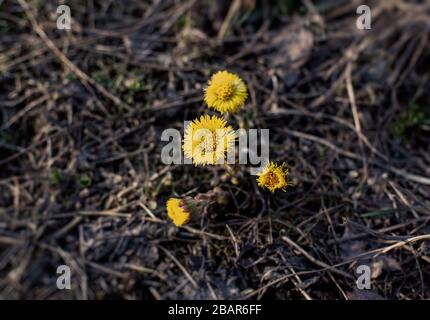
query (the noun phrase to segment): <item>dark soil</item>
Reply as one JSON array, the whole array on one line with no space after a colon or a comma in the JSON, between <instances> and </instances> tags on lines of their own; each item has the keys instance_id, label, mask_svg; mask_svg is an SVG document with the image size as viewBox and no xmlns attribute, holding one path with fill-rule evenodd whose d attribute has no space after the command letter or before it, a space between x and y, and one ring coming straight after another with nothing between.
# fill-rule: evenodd
<instances>
[{"instance_id":1,"label":"dark soil","mask_svg":"<svg viewBox=\"0 0 430 320\"><path fill-rule=\"evenodd\" d=\"M58 1L0 0L0 299L430 299L430 5L425 1L368 1L372 11L372 29L358 30L356 9L363 1L161 1L107 0L66 1L72 12L72 30L57 30L56 25ZM230 121L252 128L269 128L271 160L287 163L294 186L273 194L258 188L246 165L236 183L227 178L223 166L164 165L160 159L162 131L170 127L183 131L183 123L209 111L203 102L203 88L211 74L223 68L236 73L246 82L250 93L247 105ZM200 222L178 229L167 219L165 205L167 198L206 192L217 185L230 194L227 204L214 206ZM372 290L358 290L355 284L357 266L365 264L372 268ZM69 265L72 276L72 290L57 290L57 266Z\"/></svg>"}]
</instances>

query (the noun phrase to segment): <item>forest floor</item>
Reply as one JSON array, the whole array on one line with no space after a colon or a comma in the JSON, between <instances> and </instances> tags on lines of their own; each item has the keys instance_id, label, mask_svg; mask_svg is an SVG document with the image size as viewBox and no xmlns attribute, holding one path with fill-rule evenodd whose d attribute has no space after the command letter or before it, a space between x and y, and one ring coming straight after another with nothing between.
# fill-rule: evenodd
<instances>
[{"instance_id":1,"label":"forest floor","mask_svg":"<svg viewBox=\"0 0 430 320\"><path fill-rule=\"evenodd\" d=\"M0 0L0 298L10 299L430 299L430 5L424 1L369 1L372 18L371 30L358 30L356 9L362 1L193 1L107 1L103 0L71 1L72 30L56 29L58 1ZM233 180L225 176L223 166L164 165L160 158L163 129L175 128L183 132L183 122L209 112L203 101L203 89L212 73L224 69L238 74L248 86L249 96L246 106L233 119L249 128L270 129L270 160L286 163L295 186L273 194L258 188L248 166L241 166L241 174ZM229 193L228 202L213 208L199 222L177 229L166 216L166 199L205 192L217 187ZM358 265L371 267L371 290L359 290L355 284ZM71 267L72 290L57 290L58 265Z\"/></svg>"}]
</instances>

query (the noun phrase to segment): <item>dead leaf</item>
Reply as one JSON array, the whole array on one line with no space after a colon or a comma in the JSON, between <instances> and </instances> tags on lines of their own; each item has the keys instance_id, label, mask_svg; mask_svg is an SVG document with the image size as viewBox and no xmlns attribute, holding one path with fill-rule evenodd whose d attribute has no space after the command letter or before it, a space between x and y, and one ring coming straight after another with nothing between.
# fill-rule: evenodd
<instances>
[{"instance_id":1,"label":"dead leaf","mask_svg":"<svg viewBox=\"0 0 430 320\"><path fill-rule=\"evenodd\" d=\"M371 278L374 279L378 278L382 273L383 267L383 263L382 259L378 259L378 260L373 262L371 268Z\"/></svg>"},{"instance_id":2,"label":"dead leaf","mask_svg":"<svg viewBox=\"0 0 430 320\"><path fill-rule=\"evenodd\" d=\"M377 293L371 290L361 290L355 287L353 291L348 293L347 295L350 300L385 300L387 299L383 297Z\"/></svg>"},{"instance_id":3,"label":"dead leaf","mask_svg":"<svg viewBox=\"0 0 430 320\"><path fill-rule=\"evenodd\" d=\"M346 260L353 257L357 256L365 252L366 246L366 242L365 242L361 240L349 240L343 242L339 245L340 249L340 254L343 259ZM347 222L345 225L345 227L343 235L341 239L346 239L354 237L358 232L359 231L354 230L354 226Z\"/></svg>"},{"instance_id":4,"label":"dead leaf","mask_svg":"<svg viewBox=\"0 0 430 320\"><path fill-rule=\"evenodd\" d=\"M374 279L378 278L382 273L384 270L387 271L400 271L402 270L401 266L398 261L391 257L385 256L380 256L373 260L371 264L371 278Z\"/></svg>"},{"instance_id":5,"label":"dead leaf","mask_svg":"<svg viewBox=\"0 0 430 320\"><path fill-rule=\"evenodd\" d=\"M297 22L288 26L280 31L272 40L272 45L275 51L274 51L270 61L271 67L284 69L286 68L291 71L298 71L307 61L313 48L314 38L313 34L302 26L301 24Z\"/></svg>"}]
</instances>

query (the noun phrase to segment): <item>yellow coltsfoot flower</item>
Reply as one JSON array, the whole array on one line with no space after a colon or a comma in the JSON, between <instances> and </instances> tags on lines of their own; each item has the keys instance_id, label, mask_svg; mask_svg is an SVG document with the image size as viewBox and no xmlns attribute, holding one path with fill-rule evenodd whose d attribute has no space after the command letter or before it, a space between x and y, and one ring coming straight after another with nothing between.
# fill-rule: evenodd
<instances>
[{"instance_id":1,"label":"yellow coltsfoot flower","mask_svg":"<svg viewBox=\"0 0 430 320\"><path fill-rule=\"evenodd\" d=\"M179 199L177 198L169 198L166 203L167 213L168 216L177 227L179 227L189 223L197 222L202 215L206 213L208 209L212 204L217 203L221 205L226 204L228 200L229 193L224 191L218 187L217 187L204 193L199 193L193 198L188 196Z\"/></svg>"},{"instance_id":2,"label":"yellow coltsfoot flower","mask_svg":"<svg viewBox=\"0 0 430 320\"><path fill-rule=\"evenodd\" d=\"M183 225L190 221L191 217L191 213L189 209L185 206L185 204L181 199L173 198L169 198L166 204L167 209L167 213L169 217L173 222L178 227Z\"/></svg>"},{"instance_id":3,"label":"yellow coltsfoot flower","mask_svg":"<svg viewBox=\"0 0 430 320\"><path fill-rule=\"evenodd\" d=\"M208 106L222 113L227 112L235 112L244 105L248 95L246 86L242 79L236 75L225 71L219 71L212 76L208 83L208 85L205 89L205 101Z\"/></svg>"},{"instance_id":4,"label":"yellow coltsfoot flower","mask_svg":"<svg viewBox=\"0 0 430 320\"><path fill-rule=\"evenodd\" d=\"M273 162L269 162L258 175L257 182L258 182L258 186L262 188L266 188L273 193L275 190L280 189L284 191L287 186L293 185L291 182L287 181L288 169L285 168L285 163L278 165Z\"/></svg>"},{"instance_id":5,"label":"yellow coltsfoot flower","mask_svg":"<svg viewBox=\"0 0 430 320\"><path fill-rule=\"evenodd\" d=\"M224 162L227 153L233 150L236 137L236 134L232 127L227 125L226 121L215 116L210 116L206 115L194 120L185 130L183 148L186 157L190 158L195 165L212 165Z\"/></svg>"}]
</instances>

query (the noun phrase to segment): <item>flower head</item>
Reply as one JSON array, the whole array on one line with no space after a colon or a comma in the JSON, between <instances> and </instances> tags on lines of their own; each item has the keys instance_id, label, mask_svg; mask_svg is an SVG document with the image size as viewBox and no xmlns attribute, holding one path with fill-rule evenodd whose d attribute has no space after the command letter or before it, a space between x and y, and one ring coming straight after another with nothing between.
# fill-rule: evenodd
<instances>
[{"instance_id":1,"label":"flower head","mask_svg":"<svg viewBox=\"0 0 430 320\"><path fill-rule=\"evenodd\" d=\"M168 216L173 222L176 226L181 226L185 224L189 221L191 217L191 213L189 209L185 206L184 202L180 199L174 198L169 198L166 204Z\"/></svg>"},{"instance_id":2,"label":"flower head","mask_svg":"<svg viewBox=\"0 0 430 320\"><path fill-rule=\"evenodd\" d=\"M206 115L194 120L185 130L183 149L186 156L191 159L195 165L206 165L208 164L213 165L224 161L227 152L228 152L234 148L234 143L236 138L236 134L232 127L228 126L225 120L222 119L215 116L210 116Z\"/></svg>"},{"instance_id":3,"label":"flower head","mask_svg":"<svg viewBox=\"0 0 430 320\"><path fill-rule=\"evenodd\" d=\"M266 188L272 192L278 189L285 191L286 186L294 185L285 179L288 174L288 169L284 168L285 163L278 165L273 162L269 162L258 175L257 182L258 182L258 186L262 188Z\"/></svg>"},{"instance_id":4,"label":"flower head","mask_svg":"<svg viewBox=\"0 0 430 320\"><path fill-rule=\"evenodd\" d=\"M227 204L229 193L224 191L218 187L217 187L204 193L200 193L193 197L188 196L180 198L169 198L166 204L168 216L177 227L190 223L196 222L203 214L207 213L208 208L214 203L223 204Z\"/></svg>"},{"instance_id":5,"label":"flower head","mask_svg":"<svg viewBox=\"0 0 430 320\"><path fill-rule=\"evenodd\" d=\"M208 85L205 89L205 101L208 106L220 112L235 112L244 105L248 95L246 86L242 79L236 75L225 71L219 71L212 76L208 83Z\"/></svg>"}]
</instances>

